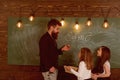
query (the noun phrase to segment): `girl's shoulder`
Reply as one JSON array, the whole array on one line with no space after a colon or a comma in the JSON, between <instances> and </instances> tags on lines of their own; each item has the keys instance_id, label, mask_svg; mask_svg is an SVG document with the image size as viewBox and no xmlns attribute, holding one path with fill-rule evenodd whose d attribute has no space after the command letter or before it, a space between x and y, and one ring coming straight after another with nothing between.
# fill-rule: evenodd
<instances>
[{"instance_id":1,"label":"girl's shoulder","mask_svg":"<svg viewBox=\"0 0 120 80\"><path fill-rule=\"evenodd\" d=\"M111 63L107 60L106 62L105 60L105 64L109 64Z\"/></svg>"},{"instance_id":2,"label":"girl's shoulder","mask_svg":"<svg viewBox=\"0 0 120 80\"><path fill-rule=\"evenodd\" d=\"M110 63L111 62L107 61L103 64L106 65L109 67L110 67Z\"/></svg>"},{"instance_id":3,"label":"girl's shoulder","mask_svg":"<svg viewBox=\"0 0 120 80\"><path fill-rule=\"evenodd\" d=\"M81 62L79 63L84 65L86 63L83 61L79 61Z\"/></svg>"}]
</instances>

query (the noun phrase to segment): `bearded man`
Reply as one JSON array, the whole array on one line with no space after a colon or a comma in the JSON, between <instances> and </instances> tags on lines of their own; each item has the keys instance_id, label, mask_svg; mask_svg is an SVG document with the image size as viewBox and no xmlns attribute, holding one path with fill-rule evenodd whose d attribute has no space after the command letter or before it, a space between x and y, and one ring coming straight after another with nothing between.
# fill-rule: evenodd
<instances>
[{"instance_id":1,"label":"bearded man","mask_svg":"<svg viewBox=\"0 0 120 80\"><path fill-rule=\"evenodd\" d=\"M40 69L44 78L44 80L57 80L58 70L58 57L61 53L62 54L63 51L67 51L70 50L70 46L69 45L65 45L59 49L58 50L56 41L58 37L58 34L60 30L61 24L57 19L51 19L48 23L47 28L48 26L48 31L41 37L39 42L40 56Z\"/></svg>"}]
</instances>

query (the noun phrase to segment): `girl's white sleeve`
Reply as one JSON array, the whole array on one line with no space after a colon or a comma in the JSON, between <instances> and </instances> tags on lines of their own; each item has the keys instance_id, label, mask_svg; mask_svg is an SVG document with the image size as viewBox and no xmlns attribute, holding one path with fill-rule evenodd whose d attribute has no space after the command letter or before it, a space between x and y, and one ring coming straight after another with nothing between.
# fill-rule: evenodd
<instances>
[{"instance_id":1,"label":"girl's white sleeve","mask_svg":"<svg viewBox=\"0 0 120 80\"><path fill-rule=\"evenodd\" d=\"M80 62L79 65L78 72L71 68L71 71L75 76L80 77L85 73L83 72L85 67L85 63L84 62Z\"/></svg>"}]
</instances>

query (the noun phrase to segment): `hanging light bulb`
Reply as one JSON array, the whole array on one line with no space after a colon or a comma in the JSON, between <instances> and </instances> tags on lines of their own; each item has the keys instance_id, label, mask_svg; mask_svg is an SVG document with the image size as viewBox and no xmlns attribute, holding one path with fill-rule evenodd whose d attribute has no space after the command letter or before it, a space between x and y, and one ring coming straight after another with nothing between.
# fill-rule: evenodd
<instances>
[{"instance_id":1,"label":"hanging light bulb","mask_svg":"<svg viewBox=\"0 0 120 80\"><path fill-rule=\"evenodd\" d=\"M64 26L65 22L63 18L62 18L60 22L61 22L62 26Z\"/></svg>"},{"instance_id":2,"label":"hanging light bulb","mask_svg":"<svg viewBox=\"0 0 120 80\"><path fill-rule=\"evenodd\" d=\"M21 28L22 26L21 14L21 10L22 8L20 6L19 15L19 20L18 20L16 25L17 25L18 28Z\"/></svg>"},{"instance_id":3,"label":"hanging light bulb","mask_svg":"<svg viewBox=\"0 0 120 80\"><path fill-rule=\"evenodd\" d=\"M19 19L17 23L17 27L20 28L22 27L22 21Z\"/></svg>"},{"instance_id":4,"label":"hanging light bulb","mask_svg":"<svg viewBox=\"0 0 120 80\"><path fill-rule=\"evenodd\" d=\"M92 24L91 18L88 18L87 22L86 23L87 26L91 26Z\"/></svg>"},{"instance_id":5,"label":"hanging light bulb","mask_svg":"<svg viewBox=\"0 0 120 80\"><path fill-rule=\"evenodd\" d=\"M29 18L30 21L33 21L34 19L34 14L31 14Z\"/></svg>"},{"instance_id":6,"label":"hanging light bulb","mask_svg":"<svg viewBox=\"0 0 120 80\"><path fill-rule=\"evenodd\" d=\"M108 28L109 26L107 19L105 19L103 25L104 28Z\"/></svg>"},{"instance_id":7,"label":"hanging light bulb","mask_svg":"<svg viewBox=\"0 0 120 80\"><path fill-rule=\"evenodd\" d=\"M78 30L79 29L79 25L77 21L76 21L75 25L75 29Z\"/></svg>"}]
</instances>

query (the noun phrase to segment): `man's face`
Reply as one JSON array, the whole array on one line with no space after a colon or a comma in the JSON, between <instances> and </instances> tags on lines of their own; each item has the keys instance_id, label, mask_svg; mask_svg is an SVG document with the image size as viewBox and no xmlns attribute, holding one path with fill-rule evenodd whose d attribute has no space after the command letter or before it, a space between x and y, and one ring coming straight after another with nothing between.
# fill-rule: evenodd
<instances>
[{"instance_id":1,"label":"man's face","mask_svg":"<svg viewBox=\"0 0 120 80\"><path fill-rule=\"evenodd\" d=\"M60 30L60 27L61 26L57 25L53 27L52 36L55 40L58 38L58 34Z\"/></svg>"}]
</instances>

